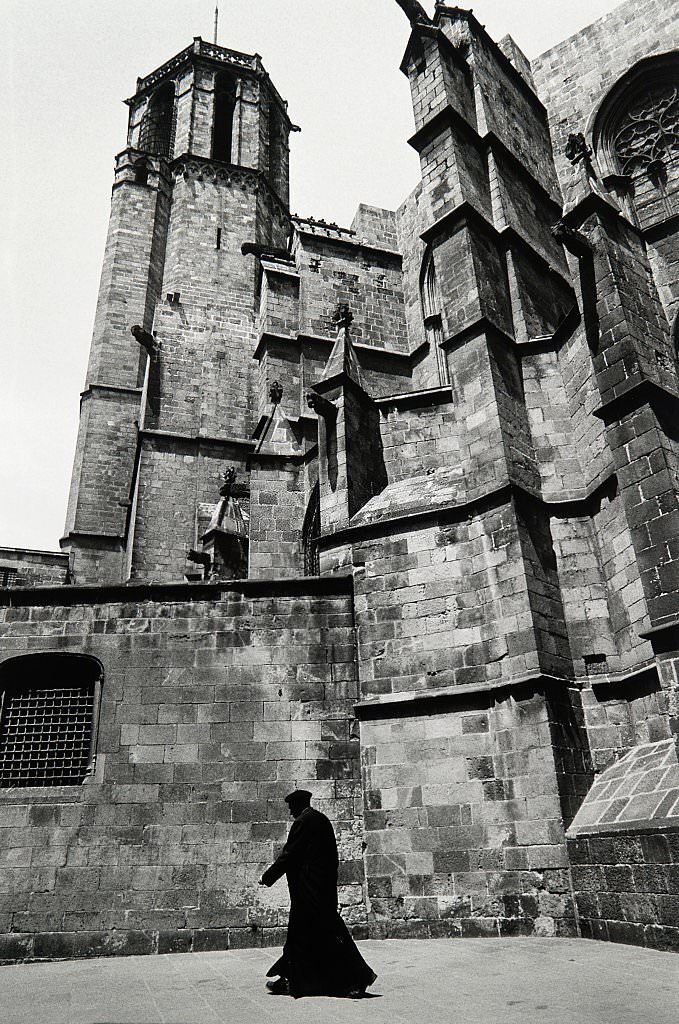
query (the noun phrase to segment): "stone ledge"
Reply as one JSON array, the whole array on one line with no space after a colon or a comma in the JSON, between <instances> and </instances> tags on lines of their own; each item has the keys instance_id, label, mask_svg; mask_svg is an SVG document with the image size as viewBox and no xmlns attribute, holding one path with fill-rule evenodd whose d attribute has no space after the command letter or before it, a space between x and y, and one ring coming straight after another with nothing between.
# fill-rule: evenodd
<instances>
[{"instance_id":1,"label":"stone ledge","mask_svg":"<svg viewBox=\"0 0 679 1024\"><path fill-rule=\"evenodd\" d=\"M651 833L656 834L679 833L679 822L663 821L659 822L649 818L628 822L608 823L604 826L599 827L593 826L586 826L574 832L568 830L566 836L568 843L583 839L613 838L619 837L621 833L631 836Z\"/></svg>"},{"instance_id":2,"label":"stone ledge","mask_svg":"<svg viewBox=\"0 0 679 1024\"><path fill-rule=\"evenodd\" d=\"M356 542L400 530L408 531L421 528L428 523L444 524L458 522L484 513L507 503L514 497L526 498L541 506L549 516L591 515L604 495L617 479L613 472L601 481L597 480L591 489L577 496L570 494L563 502L544 498L506 480L487 492L458 503L445 502L426 508L417 508L395 514L388 512L370 521L355 521L319 537L319 546L324 550L349 542ZM354 519L360 517L363 510L359 510Z\"/></svg>"},{"instance_id":3,"label":"stone ledge","mask_svg":"<svg viewBox=\"0 0 679 1024\"><path fill-rule=\"evenodd\" d=\"M204 434L187 434L159 429L144 428L139 431L140 438L147 439L155 438L170 442L174 441L182 443L189 443L198 445L205 444L225 447L254 448L254 442L249 438L226 436L221 437Z\"/></svg>"},{"instance_id":4,"label":"stone ledge","mask_svg":"<svg viewBox=\"0 0 679 1024\"><path fill-rule=\"evenodd\" d=\"M542 673L536 673L505 680L456 685L429 690L406 691L387 694L359 701L354 704L354 709L359 718L372 716L388 714L390 708L405 708L422 703L436 701L453 701L481 694L485 695L505 690L536 689L557 686L561 687L578 685L574 680Z\"/></svg>"},{"instance_id":5,"label":"stone ledge","mask_svg":"<svg viewBox=\"0 0 679 1024\"><path fill-rule=\"evenodd\" d=\"M454 232L462 228L471 226L486 233L498 246L501 251L505 252L513 248L520 249L538 264L543 272L557 279L575 302L575 293L566 269L555 266L546 255L537 250L532 243L510 225L498 230L486 215L466 200L449 210L422 231L420 237L427 245L443 231Z\"/></svg>"},{"instance_id":6,"label":"stone ledge","mask_svg":"<svg viewBox=\"0 0 679 1024\"><path fill-rule=\"evenodd\" d=\"M652 380L645 379L636 382L631 386L593 411L593 415L604 421L606 425L619 421L625 416L637 410L643 405L647 403L667 411L675 410L679 411L679 395L675 392Z\"/></svg>"},{"instance_id":7,"label":"stone ledge","mask_svg":"<svg viewBox=\"0 0 679 1024\"><path fill-rule=\"evenodd\" d=\"M235 593L247 597L349 596L353 595L353 576L336 574L322 577L301 577L294 579L235 580L214 583L136 583L113 585L67 585L26 588L1 588L0 593L0 607L61 606L149 602L218 601L222 594Z\"/></svg>"}]
</instances>

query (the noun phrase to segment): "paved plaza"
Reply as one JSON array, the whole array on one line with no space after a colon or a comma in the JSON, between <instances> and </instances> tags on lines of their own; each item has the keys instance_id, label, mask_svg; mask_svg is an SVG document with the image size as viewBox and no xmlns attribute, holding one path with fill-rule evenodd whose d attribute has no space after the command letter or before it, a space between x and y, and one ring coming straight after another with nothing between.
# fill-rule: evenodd
<instances>
[{"instance_id":1,"label":"paved plaza","mask_svg":"<svg viewBox=\"0 0 679 1024\"><path fill-rule=\"evenodd\" d=\"M519 939L395 940L360 943L363 954L379 975L370 997L359 1001L324 998L295 1000L267 994L263 977L276 951L265 949L165 956L136 957L0 967L0 1021L4 1024L263 1024L318 1024L326 1021L335 1024L452 1024L529 1024L534 1021L559 1024L676 1024L679 1004L679 956L647 949L581 940Z\"/></svg>"}]
</instances>

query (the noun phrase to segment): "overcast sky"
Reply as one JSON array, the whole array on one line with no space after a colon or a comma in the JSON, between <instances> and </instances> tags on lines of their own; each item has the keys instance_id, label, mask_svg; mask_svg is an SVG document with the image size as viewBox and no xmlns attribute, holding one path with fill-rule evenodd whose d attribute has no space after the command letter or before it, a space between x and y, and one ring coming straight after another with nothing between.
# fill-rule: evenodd
<instances>
[{"instance_id":1,"label":"overcast sky","mask_svg":"<svg viewBox=\"0 0 679 1024\"><path fill-rule=\"evenodd\" d=\"M10 101L0 115L8 149L1 162L5 178L0 189L0 233L3 310L0 363L0 545L56 550L63 527L77 426L79 393L83 386L108 218L114 154L125 147L127 109L120 101L134 93L136 76L147 74L190 43L194 36L212 39L214 0L0 0L0 26L4 47L1 76L9 78L1 94ZM394 209L417 183L419 164L406 140L413 130L408 84L398 69L409 34L408 22L393 0L220 0L220 44L260 55L302 133L291 137L292 210L348 225L359 201ZM496 40L510 32L528 57L534 57L617 6L617 0L475 0L474 13ZM433 13L434 0L425 0L424 6Z\"/></svg>"}]
</instances>

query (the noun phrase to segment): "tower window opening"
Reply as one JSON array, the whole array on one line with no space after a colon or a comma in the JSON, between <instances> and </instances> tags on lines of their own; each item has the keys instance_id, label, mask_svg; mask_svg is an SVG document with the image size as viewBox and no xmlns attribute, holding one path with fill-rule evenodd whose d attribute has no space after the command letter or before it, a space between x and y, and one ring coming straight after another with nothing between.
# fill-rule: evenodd
<instances>
[{"instance_id":1,"label":"tower window opening","mask_svg":"<svg viewBox=\"0 0 679 1024\"><path fill-rule=\"evenodd\" d=\"M101 677L101 666L92 658L80 655L38 654L14 658L0 666L0 788L78 785L92 772L94 764L94 732Z\"/></svg>"},{"instance_id":2,"label":"tower window opening","mask_svg":"<svg viewBox=\"0 0 679 1024\"><path fill-rule=\"evenodd\" d=\"M217 250L221 249L222 229L223 228L219 227L216 233L216 248Z\"/></svg>"},{"instance_id":3,"label":"tower window opening","mask_svg":"<svg viewBox=\"0 0 679 1024\"><path fill-rule=\"evenodd\" d=\"M268 162L269 180L275 189L280 185L282 173L284 138L283 127L280 115L276 108L275 102L270 101L268 120L269 143Z\"/></svg>"},{"instance_id":4,"label":"tower window opening","mask_svg":"<svg viewBox=\"0 0 679 1024\"><path fill-rule=\"evenodd\" d=\"M149 165L146 160L139 160L134 167L134 172L135 176L134 179L135 183L144 185L148 184L148 180L150 169Z\"/></svg>"},{"instance_id":5,"label":"tower window opening","mask_svg":"<svg viewBox=\"0 0 679 1024\"><path fill-rule=\"evenodd\" d=\"M229 74L219 73L215 79L214 114L212 148L212 159L232 163L233 124L236 101L236 85L234 80Z\"/></svg>"},{"instance_id":6,"label":"tower window opening","mask_svg":"<svg viewBox=\"0 0 679 1024\"><path fill-rule=\"evenodd\" d=\"M436 355L438 373L440 385L444 386L450 382L446 357L442 348L443 332L441 310L441 303L436 274L433 253L429 252L424 262L421 279L421 297L426 338Z\"/></svg>"},{"instance_id":7,"label":"tower window opening","mask_svg":"<svg viewBox=\"0 0 679 1024\"><path fill-rule=\"evenodd\" d=\"M139 148L143 151L167 157L171 154L173 128L175 92L174 83L168 82L159 88L150 99L142 124Z\"/></svg>"}]
</instances>

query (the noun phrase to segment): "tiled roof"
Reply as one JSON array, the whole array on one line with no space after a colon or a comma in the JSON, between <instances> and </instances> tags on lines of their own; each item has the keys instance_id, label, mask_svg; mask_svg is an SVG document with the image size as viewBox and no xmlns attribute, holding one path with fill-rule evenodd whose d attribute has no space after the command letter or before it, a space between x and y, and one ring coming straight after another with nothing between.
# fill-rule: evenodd
<instances>
[{"instance_id":1,"label":"tiled roof","mask_svg":"<svg viewBox=\"0 0 679 1024\"><path fill-rule=\"evenodd\" d=\"M594 784L568 830L567 836L607 831L628 830L643 826L679 824L679 765L674 738L656 742L641 744L603 772Z\"/></svg>"}]
</instances>

